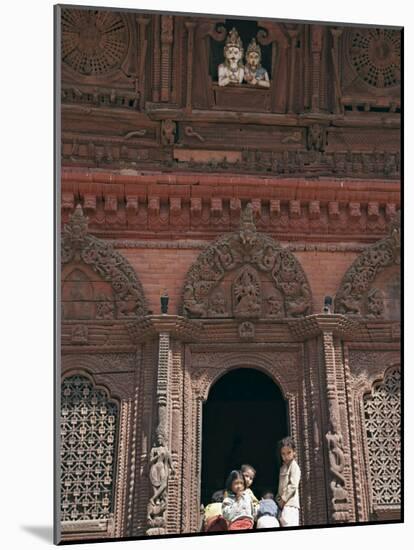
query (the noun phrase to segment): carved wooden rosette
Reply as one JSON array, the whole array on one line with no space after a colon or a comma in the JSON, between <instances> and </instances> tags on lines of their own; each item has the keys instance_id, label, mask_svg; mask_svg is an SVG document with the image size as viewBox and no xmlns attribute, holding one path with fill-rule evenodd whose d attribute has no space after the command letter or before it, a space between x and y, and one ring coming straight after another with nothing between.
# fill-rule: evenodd
<instances>
[{"instance_id":1,"label":"carved wooden rosette","mask_svg":"<svg viewBox=\"0 0 414 550\"><path fill-rule=\"evenodd\" d=\"M129 58L131 54L132 30L129 18L123 14L115 11L79 10L64 8L62 12L62 45L63 75L73 79L77 78L95 84L97 79L114 75L123 68L128 68Z\"/></svg>"},{"instance_id":2,"label":"carved wooden rosette","mask_svg":"<svg viewBox=\"0 0 414 550\"><path fill-rule=\"evenodd\" d=\"M239 231L226 235L212 243L206 250L202 252L187 274L183 294L183 309L186 316L198 318L233 317L242 319L263 318L300 317L311 313L311 291L305 274L299 263L292 253L268 236L257 232L253 219L252 207L250 203L242 214Z\"/></svg>"},{"instance_id":3,"label":"carved wooden rosette","mask_svg":"<svg viewBox=\"0 0 414 550\"><path fill-rule=\"evenodd\" d=\"M368 316L375 318L380 318L384 309L381 291L372 286L378 274L388 267L400 264L400 233L401 229L400 216L399 210L390 224L389 236L370 246L360 254L345 274L335 299L335 311L341 313Z\"/></svg>"},{"instance_id":4,"label":"carved wooden rosette","mask_svg":"<svg viewBox=\"0 0 414 550\"><path fill-rule=\"evenodd\" d=\"M132 267L121 254L115 251L111 245L93 236L88 233L88 218L83 215L82 207L78 205L68 223L64 226L61 239L61 260L63 265L71 263L89 266L101 279L110 283L115 301L115 319L122 319L143 317L147 312L147 308L142 287Z\"/></svg>"}]
</instances>

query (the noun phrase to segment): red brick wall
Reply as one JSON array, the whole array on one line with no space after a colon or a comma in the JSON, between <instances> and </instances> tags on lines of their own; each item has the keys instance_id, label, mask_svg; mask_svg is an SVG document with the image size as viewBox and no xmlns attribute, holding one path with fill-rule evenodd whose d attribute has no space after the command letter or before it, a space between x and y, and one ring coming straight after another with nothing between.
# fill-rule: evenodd
<instances>
[{"instance_id":1,"label":"red brick wall","mask_svg":"<svg viewBox=\"0 0 414 550\"><path fill-rule=\"evenodd\" d=\"M296 252L295 255L300 262L308 279L312 291L313 301L313 313L321 313L323 306L323 300L326 295L335 296L345 272L357 256L358 252L339 251L335 252L315 251L309 252Z\"/></svg>"},{"instance_id":2,"label":"red brick wall","mask_svg":"<svg viewBox=\"0 0 414 550\"><path fill-rule=\"evenodd\" d=\"M131 264L135 270L143 286L144 294L148 301L148 307L155 314L160 313L160 296L164 288L167 288L170 297L169 306L169 314L177 314L178 308L180 302L183 283L188 270L201 251L200 249L155 249L118 249Z\"/></svg>"}]
</instances>

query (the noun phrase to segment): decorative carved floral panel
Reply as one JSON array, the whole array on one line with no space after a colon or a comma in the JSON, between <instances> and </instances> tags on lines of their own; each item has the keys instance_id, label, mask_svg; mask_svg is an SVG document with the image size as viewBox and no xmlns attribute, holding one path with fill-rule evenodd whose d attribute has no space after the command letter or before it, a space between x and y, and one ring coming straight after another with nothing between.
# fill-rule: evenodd
<instances>
[{"instance_id":1,"label":"decorative carved floral panel","mask_svg":"<svg viewBox=\"0 0 414 550\"><path fill-rule=\"evenodd\" d=\"M372 504L374 508L384 506L401 505L401 450L400 439L401 417L401 401L400 370L398 366L387 372L383 382L374 384L372 392L364 396L364 424L368 448L369 472L371 482Z\"/></svg>"},{"instance_id":2,"label":"decorative carved floral panel","mask_svg":"<svg viewBox=\"0 0 414 550\"><path fill-rule=\"evenodd\" d=\"M75 375L65 378L62 383L61 400L61 520L68 521L108 519L113 510L113 497L115 448L117 437L118 405L111 401L103 390L97 389L85 376Z\"/></svg>"}]
</instances>

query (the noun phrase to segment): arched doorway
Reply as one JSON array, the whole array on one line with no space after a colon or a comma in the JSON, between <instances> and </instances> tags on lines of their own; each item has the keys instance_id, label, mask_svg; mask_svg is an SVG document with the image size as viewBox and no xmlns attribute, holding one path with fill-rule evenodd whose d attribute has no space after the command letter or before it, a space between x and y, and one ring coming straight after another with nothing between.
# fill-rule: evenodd
<instances>
[{"instance_id":1,"label":"arched doorway","mask_svg":"<svg viewBox=\"0 0 414 550\"><path fill-rule=\"evenodd\" d=\"M209 397L203 407L201 497L201 502L205 505L209 503L213 492L223 488L228 474L232 469L237 469L245 462L255 467L257 474L252 488L258 498L266 488L276 491L280 464L277 449L277 442L288 434L287 404L279 388L266 374L251 368L239 368L229 372L219 379L210 390Z\"/></svg>"}]
</instances>

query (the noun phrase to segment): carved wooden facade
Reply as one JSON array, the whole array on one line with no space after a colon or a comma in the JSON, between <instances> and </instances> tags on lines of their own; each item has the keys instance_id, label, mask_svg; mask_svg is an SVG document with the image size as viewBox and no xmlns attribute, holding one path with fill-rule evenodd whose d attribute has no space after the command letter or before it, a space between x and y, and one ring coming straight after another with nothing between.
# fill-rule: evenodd
<instances>
[{"instance_id":1,"label":"carved wooden facade","mask_svg":"<svg viewBox=\"0 0 414 550\"><path fill-rule=\"evenodd\" d=\"M62 491L62 539L73 540L199 532L203 407L215 382L235 368L259 369L279 388L288 408L288 432L296 439L301 470L301 525L320 525L400 518L400 215L400 31L249 20L240 21L239 33L246 46L255 37L270 79L270 87L261 89L245 84L219 88L216 71L226 36L237 21L218 18L61 8L62 231L61 248ZM321 297L336 268L333 311L322 313ZM159 299L165 287L172 288L169 314L159 314ZM333 264L309 268L315 254L326 254Z\"/></svg>"}]
</instances>

